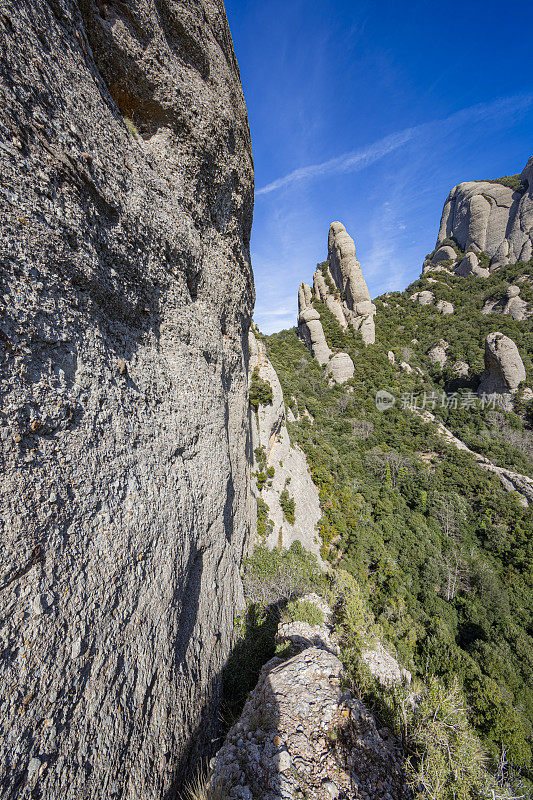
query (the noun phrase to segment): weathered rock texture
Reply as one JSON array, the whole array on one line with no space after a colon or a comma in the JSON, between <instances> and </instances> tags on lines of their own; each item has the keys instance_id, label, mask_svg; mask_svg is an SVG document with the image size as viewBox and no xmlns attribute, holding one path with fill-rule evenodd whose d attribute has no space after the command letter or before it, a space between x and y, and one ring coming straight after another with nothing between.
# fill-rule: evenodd
<instances>
[{"instance_id":1,"label":"weathered rock texture","mask_svg":"<svg viewBox=\"0 0 533 800\"><path fill-rule=\"evenodd\" d=\"M524 365L516 344L508 337L499 332L488 334L485 341L485 369L478 390L478 394L486 396L490 399L494 397L498 400L500 404L507 408L512 407L512 397L516 392L519 386L526 378L526 373Z\"/></svg>"},{"instance_id":2,"label":"weathered rock texture","mask_svg":"<svg viewBox=\"0 0 533 800\"><path fill-rule=\"evenodd\" d=\"M340 310L345 319L345 327L349 324L355 329L360 331L363 340L367 345L375 342L375 331L374 316L376 312L376 308L372 302L359 262L356 258L356 250L354 240L350 237L342 223L334 221L330 226L328 238L328 273L336 290L339 294L337 298L341 306Z\"/></svg>"},{"instance_id":3,"label":"weathered rock texture","mask_svg":"<svg viewBox=\"0 0 533 800\"><path fill-rule=\"evenodd\" d=\"M327 343L319 312L313 305L313 298L324 303L344 330L350 326L359 331L365 345L375 343L375 326L374 319L376 308L371 299L356 253L354 241L340 222L333 222L330 227L328 238L328 260L315 271L313 279L313 290L308 284L302 283L299 290L298 334L320 364L327 367L327 372L336 383L343 383L354 375L354 365L349 355L345 353L333 354Z\"/></svg>"},{"instance_id":4,"label":"weathered rock texture","mask_svg":"<svg viewBox=\"0 0 533 800\"><path fill-rule=\"evenodd\" d=\"M533 315L529 309L528 304L520 295L521 287L517 285L509 285L503 297L493 300L488 300L484 305L481 312L485 314L492 313L500 313L507 314L517 320L522 321Z\"/></svg>"},{"instance_id":5,"label":"weathered rock texture","mask_svg":"<svg viewBox=\"0 0 533 800\"><path fill-rule=\"evenodd\" d=\"M170 796L180 783L195 741L208 744L216 723L220 671L230 650L234 617L243 603L238 569L249 529L249 455L246 371L247 331L253 300L249 250L253 189L252 153L239 73L221 0L106 2L87 0L3 0L0 18L1 299L0 534L2 605L0 676L0 777L2 797L155 799Z\"/></svg>"},{"instance_id":6,"label":"weathered rock texture","mask_svg":"<svg viewBox=\"0 0 533 800\"><path fill-rule=\"evenodd\" d=\"M322 366L326 365L331 357L332 353L327 343L324 332L319 313L312 305L312 295L310 287L306 283L302 283L299 290L299 303L298 332L301 339L311 351L314 357L318 362Z\"/></svg>"},{"instance_id":7,"label":"weathered rock texture","mask_svg":"<svg viewBox=\"0 0 533 800\"><path fill-rule=\"evenodd\" d=\"M268 381L272 388L273 399L271 404L259 406L257 415L253 414L252 429L253 448L264 448L266 459L265 469L274 468L274 476L262 489L261 496L268 506L272 529L266 538L269 547L283 546L288 547L295 541L301 542L305 549L315 554L320 559L320 548L317 527L321 514L318 490L312 480L306 458L300 447L291 443L286 423L284 396L278 377L267 355L264 343L250 332L250 373L257 367L261 378ZM280 497L285 487L295 502L295 519L293 525L287 521L280 503ZM259 468L258 461L254 459L255 471ZM255 493L259 494L254 480Z\"/></svg>"},{"instance_id":8,"label":"weathered rock texture","mask_svg":"<svg viewBox=\"0 0 533 800\"><path fill-rule=\"evenodd\" d=\"M479 259L476 253L470 251L461 260L455 269L455 273L464 277L472 274L478 277L486 278L490 276L490 271L486 268L481 267L479 263Z\"/></svg>"},{"instance_id":9,"label":"weathered rock texture","mask_svg":"<svg viewBox=\"0 0 533 800\"><path fill-rule=\"evenodd\" d=\"M343 668L337 655L338 647L330 638L327 627L298 622L280 626L278 640L292 643L298 654L284 661L276 657L266 664L237 724L232 728L212 764L210 783L214 795L218 792L229 800L268 800L303 797L313 800L371 798L389 798L393 800L407 800L412 797L404 771L399 744L392 736L351 692L342 688ZM364 660L380 681L388 685L411 678L381 646Z\"/></svg>"},{"instance_id":10,"label":"weathered rock texture","mask_svg":"<svg viewBox=\"0 0 533 800\"><path fill-rule=\"evenodd\" d=\"M447 238L453 237L463 251L485 252L491 259L490 266L491 270L503 265L521 260L528 261L533 257L533 157L530 157L520 177L528 189L522 193L502 184L484 181L473 181L461 183L453 189L448 197L444 207L437 246ZM442 247L436 252L451 248ZM431 260L435 263L435 254Z\"/></svg>"},{"instance_id":11,"label":"weathered rock texture","mask_svg":"<svg viewBox=\"0 0 533 800\"><path fill-rule=\"evenodd\" d=\"M354 365L352 360L348 354L340 352L334 355L328 364L326 370L326 374L330 376L333 381L338 384L343 384L354 376Z\"/></svg>"}]
</instances>

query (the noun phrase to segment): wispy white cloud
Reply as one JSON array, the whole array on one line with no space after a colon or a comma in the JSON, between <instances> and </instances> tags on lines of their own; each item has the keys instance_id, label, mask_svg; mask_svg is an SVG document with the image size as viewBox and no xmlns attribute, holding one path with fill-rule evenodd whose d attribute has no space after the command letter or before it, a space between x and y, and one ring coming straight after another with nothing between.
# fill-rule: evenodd
<instances>
[{"instance_id":1,"label":"wispy white cloud","mask_svg":"<svg viewBox=\"0 0 533 800\"><path fill-rule=\"evenodd\" d=\"M500 98L489 103L477 104L459 111L443 119L435 120L415 126L409 127L380 139L361 149L344 154L321 163L297 169L257 190L256 198L306 180L359 171L383 158L412 140L421 137L426 137L437 132L442 135L467 124L477 123L527 110L533 103L533 94L529 93Z\"/></svg>"}]
</instances>

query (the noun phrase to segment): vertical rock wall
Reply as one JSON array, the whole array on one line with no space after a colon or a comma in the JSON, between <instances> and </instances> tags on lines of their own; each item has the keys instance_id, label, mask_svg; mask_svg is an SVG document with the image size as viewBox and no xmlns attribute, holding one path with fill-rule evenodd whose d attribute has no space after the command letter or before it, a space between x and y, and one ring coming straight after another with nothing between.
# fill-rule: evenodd
<instances>
[{"instance_id":1,"label":"vertical rock wall","mask_svg":"<svg viewBox=\"0 0 533 800\"><path fill-rule=\"evenodd\" d=\"M315 554L321 564L318 523L322 515L318 490L313 482L305 455L299 446L291 442L287 428L284 396L278 376L268 357L264 343L250 332L250 372L257 367L261 378L269 383L272 389L272 404L260 405L252 420L252 437L254 449L264 448L266 459L264 469L273 468L274 474L260 493L257 488L257 481L253 483L255 493L267 504L272 528L266 539L266 544L271 548L279 546L288 547L295 541L299 541L305 549ZM280 503L280 498L284 488L295 501L294 523L287 521ZM260 469L256 459L254 463L255 470Z\"/></svg>"},{"instance_id":2,"label":"vertical rock wall","mask_svg":"<svg viewBox=\"0 0 533 800\"><path fill-rule=\"evenodd\" d=\"M249 422L247 396L247 334L254 297L249 251L253 196L253 164L246 110L222 0L78 0L1 0L0 7L0 306L0 578L2 613L0 635L0 796L7 798L173 798L198 744L208 745L216 726L219 674L231 647L233 620L243 604L238 567L249 533Z\"/></svg>"}]
</instances>

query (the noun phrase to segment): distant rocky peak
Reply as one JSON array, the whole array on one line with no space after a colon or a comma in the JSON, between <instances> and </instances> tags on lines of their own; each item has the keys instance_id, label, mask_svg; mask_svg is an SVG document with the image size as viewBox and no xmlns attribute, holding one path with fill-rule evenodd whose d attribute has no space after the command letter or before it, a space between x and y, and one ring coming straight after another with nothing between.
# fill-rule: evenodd
<instances>
[{"instance_id":1,"label":"distant rocky peak","mask_svg":"<svg viewBox=\"0 0 533 800\"><path fill-rule=\"evenodd\" d=\"M451 268L460 267L459 274L477 274L482 277L502 266L520 261L529 261L533 256L533 157L530 157L521 174L493 180L471 181L464 182L454 187L447 198L442 215L436 250L425 265L425 269ZM470 252L483 256L487 263L482 265L484 274L477 272L470 263L461 263L461 257ZM453 249L445 246L452 241L456 247L456 252L447 254L443 251Z\"/></svg>"},{"instance_id":2,"label":"distant rocky peak","mask_svg":"<svg viewBox=\"0 0 533 800\"><path fill-rule=\"evenodd\" d=\"M328 260L317 266L313 279L313 290L306 282L300 285L299 296L298 334L320 364L327 367L327 374L338 383L343 383L353 377L353 363L349 355L345 353L334 354L328 345L318 309L314 305L315 300L324 304L333 315L341 327L345 330L350 326L361 333L361 337L365 345L375 343L375 331L374 316L377 308L371 301L369 291L363 276L360 263L356 258L356 250L354 240L350 237L342 223L336 221L330 225L328 237Z\"/></svg>"}]
</instances>

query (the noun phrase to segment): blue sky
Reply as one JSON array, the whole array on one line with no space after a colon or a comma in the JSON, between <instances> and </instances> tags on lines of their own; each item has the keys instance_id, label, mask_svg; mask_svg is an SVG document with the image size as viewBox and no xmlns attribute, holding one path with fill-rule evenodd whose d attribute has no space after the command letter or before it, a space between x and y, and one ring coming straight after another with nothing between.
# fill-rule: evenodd
<instances>
[{"instance_id":1,"label":"blue sky","mask_svg":"<svg viewBox=\"0 0 533 800\"><path fill-rule=\"evenodd\" d=\"M250 120L256 172L256 196L252 242L252 258L256 284L255 318L263 332L272 332L296 324L298 285L304 280L310 283L316 263L327 257L327 235L330 221L341 220L355 239L358 257L373 298L389 289L402 289L419 275L425 254L434 248L443 204L450 189L458 182L520 172L533 150L533 0L450 0L446 3L388 0L226 0L226 7L242 78Z\"/></svg>"}]
</instances>

